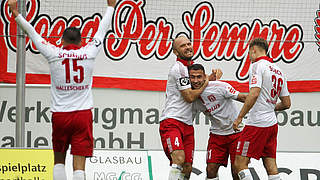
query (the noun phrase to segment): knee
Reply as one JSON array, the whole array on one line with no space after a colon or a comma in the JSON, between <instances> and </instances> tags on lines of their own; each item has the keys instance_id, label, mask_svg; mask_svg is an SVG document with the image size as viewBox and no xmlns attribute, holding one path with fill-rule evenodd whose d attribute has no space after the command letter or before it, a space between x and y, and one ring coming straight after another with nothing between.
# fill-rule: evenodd
<instances>
[{"instance_id":1,"label":"knee","mask_svg":"<svg viewBox=\"0 0 320 180\"><path fill-rule=\"evenodd\" d=\"M234 171L237 173L243 169L248 169L249 159L247 157L237 156L236 157L234 163Z\"/></svg>"},{"instance_id":2,"label":"knee","mask_svg":"<svg viewBox=\"0 0 320 180\"><path fill-rule=\"evenodd\" d=\"M177 164L182 166L184 164L185 160L185 156L184 151L179 150L175 150L177 151L174 151L171 153L172 161L173 164Z\"/></svg>"},{"instance_id":3,"label":"knee","mask_svg":"<svg viewBox=\"0 0 320 180\"><path fill-rule=\"evenodd\" d=\"M207 177L209 178L213 178L217 177L217 175L219 167L217 164L209 163L208 162L206 170L207 172Z\"/></svg>"},{"instance_id":4,"label":"knee","mask_svg":"<svg viewBox=\"0 0 320 180\"><path fill-rule=\"evenodd\" d=\"M268 167L267 169L266 167L267 174L270 175L277 175L278 174L278 170L277 167Z\"/></svg>"}]
</instances>

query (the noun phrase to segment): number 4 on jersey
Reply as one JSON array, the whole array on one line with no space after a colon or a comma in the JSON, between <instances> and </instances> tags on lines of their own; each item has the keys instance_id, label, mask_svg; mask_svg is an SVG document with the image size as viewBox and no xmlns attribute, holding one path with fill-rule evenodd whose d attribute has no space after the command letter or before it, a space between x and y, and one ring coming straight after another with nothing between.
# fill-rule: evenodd
<instances>
[{"instance_id":1,"label":"number 4 on jersey","mask_svg":"<svg viewBox=\"0 0 320 180\"><path fill-rule=\"evenodd\" d=\"M174 143L178 148L180 144L179 143L179 138L177 136L175 139L175 143Z\"/></svg>"}]
</instances>

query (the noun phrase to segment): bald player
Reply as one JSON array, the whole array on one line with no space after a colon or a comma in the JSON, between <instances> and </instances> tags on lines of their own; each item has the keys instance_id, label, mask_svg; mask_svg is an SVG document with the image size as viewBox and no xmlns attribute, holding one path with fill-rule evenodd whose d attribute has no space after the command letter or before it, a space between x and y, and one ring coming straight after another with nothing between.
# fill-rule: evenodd
<instances>
[{"instance_id":1,"label":"bald player","mask_svg":"<svg viewBox=\"0 0 320 180\"><path fill-rule=\"evenodd\" d=\"M176 61L170 69L169 72L166 89L166 95L165 106L160 119L160 126L159 130L163 149L170 162L171 168L169 174L169 180L189 179L192 168L194 145L194 131L192 119L192 102L197 99L209 82L207 77L202 88L195 90L191 89L188 72L188 67L193 64L192 58L194 54L193 47L189 39L183 36L178 36L173 43L173 52L177 57Z\"/></svg>"}]
</instances>

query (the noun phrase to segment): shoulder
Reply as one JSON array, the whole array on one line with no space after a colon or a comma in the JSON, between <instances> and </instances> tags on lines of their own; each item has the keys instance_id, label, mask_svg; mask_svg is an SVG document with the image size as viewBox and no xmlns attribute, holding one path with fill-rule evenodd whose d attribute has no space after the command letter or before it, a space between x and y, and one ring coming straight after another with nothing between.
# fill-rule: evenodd
<instances>
[{"instance_id":1,"label":"shoulder","mask_svg":"<svg viewBox=\"0 0 320 180\"><path fill-rule=\"evenodd\" d=\"M171 74L175 74L183 76L188 76L188 68L181 63L180 62L176 62L171 66L170 71Z\"/></svg>"},{"instance_id":2,"label":"shoulder","mask_svg":"<svg viewBox=\"0 0 320 180\"><path fill-rule=\"evenodd\" d=\"M218 81L209 81L209 83L207 87L219 88L223 88L229 85L228 83L222 81L216 80Z\"/></svg>"}]
</instances>

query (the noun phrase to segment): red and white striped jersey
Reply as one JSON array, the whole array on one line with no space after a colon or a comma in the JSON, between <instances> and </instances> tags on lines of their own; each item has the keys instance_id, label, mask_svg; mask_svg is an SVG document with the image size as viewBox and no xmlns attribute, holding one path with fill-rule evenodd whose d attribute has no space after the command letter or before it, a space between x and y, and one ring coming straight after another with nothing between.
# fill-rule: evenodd
<instances>
[{"instance_id":1,"label":"red and white striped jersey","mask_svg":"<svg viewBox=\"0 0 320 180\"><path fill-rule=\"evenodd\" d=\"M100 23L97 31L92 41L85 46L78 49L74 45L68 46L72 49L60 48L49 43L37 33L30 23L29 23L20 15L16 17L16 21L28 35L42 55L47 59L50 67L51 81L51 112L68 112L93 108L93 101L91 89L92 85L94 61L102 46L103 41L111 21L114 9L113 7L108 7L106 12Z\"/></svg>"}]
</instances>

